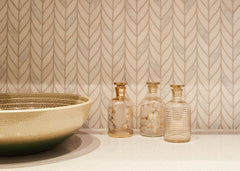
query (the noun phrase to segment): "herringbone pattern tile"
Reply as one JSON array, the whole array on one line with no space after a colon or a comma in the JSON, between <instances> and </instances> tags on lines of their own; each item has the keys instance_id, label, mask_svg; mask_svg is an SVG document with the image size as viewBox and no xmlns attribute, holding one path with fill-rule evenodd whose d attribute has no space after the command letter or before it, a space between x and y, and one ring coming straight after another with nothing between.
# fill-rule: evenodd
<instances>
[{"instance_id":1,"label":"herringbone pattern tile","mask_svg":"<svg viewBox=\"0 0 240 171\"><path fill-rule=\"evenodd\" d=\"M114 95L113 81L128 81L127 94L135 105L136 111L134 115L134 128L139 127L138 115L140 103L147 91L146 81L161 81L159 94L166 103L171 97L169 84L185 84L184 96L186 101L190 103L192 110L192 128L235 129L240 128L240 14L240 0L235 0L138 0L0 0L0 92L45 92L76 93L90 96L93 102L89 117L84 127L95 128L107 128L107 110L109 102Z\"/></svg>"}]
</instances>

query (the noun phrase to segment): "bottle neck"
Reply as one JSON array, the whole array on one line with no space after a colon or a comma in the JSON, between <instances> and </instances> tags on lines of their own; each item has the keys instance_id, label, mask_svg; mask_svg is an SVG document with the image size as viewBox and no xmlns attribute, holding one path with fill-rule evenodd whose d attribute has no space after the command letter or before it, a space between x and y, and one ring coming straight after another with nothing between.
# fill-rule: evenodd
<instances>
[{"instance_id":1,"label":"bottle neck","mask_svg":"<svg viewBox=\"0 0 240 171\"><path fill-rule=\"evenodd\" d=\"M172 89L172 92L173 100L177 100L178 101L182 100L182 91L184 91L180 88L176 88Z\"/></svg>"},{"instance_id":2,"label":"bottle neck","mask_svg":"<svg viewBox=\"0 0 240 171\"><path fill-rule=\"evenodd\" d=\"M126 97L125 94L126 87L124 86L117 86L116 88L115 86L116 93L116 97L119 98L125 98Z\"/></svg>"},{"instance_id":3,"label":"bottle neck","mask_svg":"<svg viewBox=\"0 0 240 171\"><path fill-rule=\"evenodd\" d=\"M152 96L156 96L157 94L158 86L154 85L152 85L150 86L149 84L148 89L148 93Z\"/></svg>"}]
</instances>

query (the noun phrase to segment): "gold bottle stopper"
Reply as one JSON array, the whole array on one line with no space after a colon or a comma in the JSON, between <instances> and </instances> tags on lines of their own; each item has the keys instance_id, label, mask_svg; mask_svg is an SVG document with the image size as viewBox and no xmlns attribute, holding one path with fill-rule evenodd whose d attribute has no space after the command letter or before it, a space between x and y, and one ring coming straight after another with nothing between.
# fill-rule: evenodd
<instances>
[{"instance_id":1,"label":"gold bottle stopper","mask_svg":"<svg viewBox=\"0 0 240 171\"><path fill-rule=\"evenodd\" d=\"M173 97L182 97L182 91L184 90L181 88L185 86L183 85L170 85L170 87L174 88L171 90L172 92Z\"/></svg>"},{"instance_id":2,"label":"gold bottle stopper","mask_svg":"<svg viewBox=\"0 0 240 171\"><path fill-rule=\"evenodd\" d=\"M115 89L116 91L116 97L119 98L125 98L126 96L125 97L125 92L126 88L125 85L127 85L127 82L114 82L114 85L116 85Z\"/></svg>"},{"instance_id":3,"label":"gold bottle stopper","mask_svg":"<svg viewBox=\"0 0 240 171\"><path fill-rule=\"evenodd\" d=\"M157 93L158 88L158 84L159 86L160 82L147 82L148 88L149 93Z\"/></svg>"}]
</instances>

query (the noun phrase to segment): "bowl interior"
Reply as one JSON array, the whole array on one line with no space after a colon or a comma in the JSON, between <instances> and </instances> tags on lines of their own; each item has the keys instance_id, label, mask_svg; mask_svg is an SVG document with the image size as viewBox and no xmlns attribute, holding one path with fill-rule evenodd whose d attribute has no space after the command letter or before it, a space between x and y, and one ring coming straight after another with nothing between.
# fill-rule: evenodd
<instances>
[{"instance_id":1,"label":"bowl interior","mask_svg":"<svg viewBox=\"0 0 240 171\"><path fill-rule=\"evenodd\" d=\"M0 109L3 110L21 110L32 109L53 108L66 106L80 104L88 101L89 99L86 98L78 95L70 94L58 94L50 93L42 94L33 93L29 94L0 94Z\"/></svg>"}]
</instances>

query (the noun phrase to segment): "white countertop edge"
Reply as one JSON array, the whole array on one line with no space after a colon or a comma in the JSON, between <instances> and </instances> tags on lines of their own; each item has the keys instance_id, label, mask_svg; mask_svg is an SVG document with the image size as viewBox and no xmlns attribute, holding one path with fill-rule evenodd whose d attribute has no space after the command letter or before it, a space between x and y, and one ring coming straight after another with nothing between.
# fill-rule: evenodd
<instances>
[{"instance_id":1,"label":"white countertop edge","mask_svg":"<svg viewBox=\"0 0 240 171\"><path fill-rule=\"evenodd\" d=\"M191 132L192 134L201 135L229 135L227 134L232 135L239 134L240 136L240 129L192 129ZM81 131L86 131L91 134L98 134L96 135L102 134L106 134L107 136L107 129L93 129L81 128L80 131L83 130ZM140 132L140 130L138 129L134 129L134 135L138 135Z\"/></svg>"},{"instance_id":2,"label":"white countertop edge","mask_svg":"<svg viewBox=\"0 0 240 171\"><path fill-rule=\"evenodd\" d=\"M240 137L236 134L240 134L240 130L192 130L193 133L191 141L187 143L169 143L164 141L162 137L150 138L152 137L144 137L139 135L139 130L134 130L134 136L127 138L112 138L107 135L107 129L80 129L78 132L56 148L46 152L30 156L10 158L0 158L0 170L35 171L62 170L71 171L80 170L93 171L97 170L112 171L124 170L135 171L167 170L182 171L206 171L210 170L217 171L235 171L240 169Z\"/></svg>"}]
</instances>

